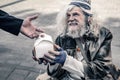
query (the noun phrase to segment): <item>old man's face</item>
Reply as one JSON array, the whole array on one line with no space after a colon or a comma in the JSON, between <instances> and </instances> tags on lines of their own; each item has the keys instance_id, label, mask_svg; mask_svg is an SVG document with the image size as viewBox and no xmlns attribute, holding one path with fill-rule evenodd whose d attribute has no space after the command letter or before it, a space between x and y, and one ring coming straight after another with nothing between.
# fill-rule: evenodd
<instances>
[{"instance_id":1,"label":"old man's face","mask_svg":"<svg viewBox=\"0 0 120 80\"><path fill-rule=\"evenodd\" d=\"M85 17L82 11L79 7L74 7L74 8L68 11L67 14L67 28L68 26L67 31L67 35L68 35L74 38L79 37L82 35L85 30L84 26L85 28Z\"/></svg>"}]
</instances>

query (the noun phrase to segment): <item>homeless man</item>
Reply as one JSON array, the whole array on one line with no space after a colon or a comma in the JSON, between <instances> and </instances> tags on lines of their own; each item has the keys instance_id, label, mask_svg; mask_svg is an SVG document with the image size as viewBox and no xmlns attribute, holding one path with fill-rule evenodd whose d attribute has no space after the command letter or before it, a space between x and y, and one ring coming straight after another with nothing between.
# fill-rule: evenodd
<instances>
[{"instance_id":1,"label":"homeless man","mask_svg":"<svg viewBox=\"0 0 120 80\"><path fill-rule=\"evenodd\" d=\"M64 11L63 9L59 15L58 13L58 27L64 27L63 33L58 36L56 40L56 44L58 45L55 45L56 49L55 51L50 51L44 55L45 62L46 61L50 63L50 65L48 65L47 71L48 75L49 75L59 80L117 80L118 76L119 75L113 76L112 72L113 73L116 74L120 74L116 72L118 72L112 64L111 51L111 41L113 36L109 30L103 27L99 27L99 26L95 21L93 16L91 12L91 7L89 3L89 2L81 0L75 0L77 1L72 1ZM114 71L114 72L111 71L115 70Z\"/></svg>"}]
</instances>

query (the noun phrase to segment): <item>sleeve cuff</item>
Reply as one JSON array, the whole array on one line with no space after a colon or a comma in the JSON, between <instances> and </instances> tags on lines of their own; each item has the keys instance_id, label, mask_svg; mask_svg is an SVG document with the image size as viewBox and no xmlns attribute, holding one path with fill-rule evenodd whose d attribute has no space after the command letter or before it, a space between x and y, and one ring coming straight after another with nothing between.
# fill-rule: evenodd
<instances>
[{"instance_id":1,"label":"sleeve cuff","mask_svg":"<svg viewBox=\"0 0 120 80\"><path fill-rule=\"evenodd\" d=\"M82 77L84 77L84 72L83 63L80 61L79 61L68 55L67 54L66 60L62 68L66 70L71 73L79 75Z\"/></svg>"}]
</instances>

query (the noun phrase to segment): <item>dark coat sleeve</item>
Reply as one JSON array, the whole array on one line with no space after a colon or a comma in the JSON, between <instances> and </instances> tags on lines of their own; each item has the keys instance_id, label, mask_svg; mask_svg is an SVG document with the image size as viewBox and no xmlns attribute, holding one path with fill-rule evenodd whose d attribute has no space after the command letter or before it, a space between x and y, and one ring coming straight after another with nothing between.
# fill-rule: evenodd
<instances>
[{"instance_id":1,"label":"dark coat sleeve","mask_svg":"<svg viewBox=\"0 0 120 80\"><path fill-rule=\"evenodd\" d=\"M23 20L21 19L19 19L15 17L11 16L7 13L1 10L0 11L0 28L6 31L15 35L18 35L20 31L21 26L23 22Z\"/></svg>"},{"instance_id":2,"label":"dark coat sleeve","mask_svg":"<svg viewBox=\"0 0 120 80\"><path fill-rule=\"evenodd\" d=\"M93 79L93 78L96 79L100 79L106 76L107 74L108 72L109 74L110 68L111 63L112 65L111 56L111 45L112 35L110 31L105 28L103 29L101 29L101 34L99 34L103 37L105 37L103 43L102 41L101 46L96 54L95 58L93 59L95 60L91 60L88 64L84 64L85 71L85 75L90 78Z\"/></svg>"}]
</instances>

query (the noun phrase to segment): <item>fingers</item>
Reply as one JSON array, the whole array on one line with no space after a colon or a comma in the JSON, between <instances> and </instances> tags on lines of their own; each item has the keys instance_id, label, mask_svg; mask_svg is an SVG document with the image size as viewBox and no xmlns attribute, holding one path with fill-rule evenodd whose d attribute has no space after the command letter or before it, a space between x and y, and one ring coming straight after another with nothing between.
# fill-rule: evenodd
<instances>
[{"instance_id":1,"label":"fingers","mask_svg":"<svg viewBox=\"0 0 120 80\"><path fill-rule=\"evenodd\" d=\"M48 61L44 60L43 61L44 65L47 65L48 63Z\"/></svg>"},{"instance_id":2,"label":"fingers","mask_svg":"<svg viewBox=\"0 0 120 80\"><path fill-rule=\"evenodd\" d=\"M33 60L38 61L38 59L36 57L35 47L32 51L33 58L32 56Z\"/></svg>"},{"instance_id":3,"label":"fingers","mask_svg":"<svg viewBox=\"0 0 120 80\"><path fill-rule=\"evenodd\" d=\"M35 46L34 49L32 51L32 55L35 56L36 56Z\"/></svg>"},{"instance_id":4,"label":"fingers","mask_svg":"<svg viewBox=\"0 0 120 80\"><path fill-rule=\"evenodd\" d=\"M46 55L45 54L43 58L45 58L43 59L50 63L54 63L54 59L52 59L53 57Z\"/></svg>"},{"instance_id":5,"label":"fingers","mask_svg":"<svg viewBox=\"0 0 120 80\"><path fill-rule=\"evenodd\" d=\"M40 37L38 36L40 35L36 32L34 33L29 37L32 39Z\"/></svg>"},{"instance_id":6,"label":"fingers","mask_svg":"<svg viewBox=\"0 0 120 80\"><path fill-rule=\"evenodd\" d=\"M32 56L33 60L38 61L38 59L37 58L33 56L33 58Z\"/></svg>"},{"instance_id":7,"label":"fingers","mask_svg":"<svg viewBox=\"0 0 120 80\"><path fill-rule=\"evenodd\" d=\"M39 32L43 33L44 31L39 28L36 28L36 31Z\"/></svg>"},{"instance_id":8,"label":"fingers","mask_svg":"<svg viewBox=\"0 0 120 80\"><path fill-rule=\"evenodd\" d=\"M34 34L33 32L31 38L38 38L40 34L44 32L44 31L39 28L35 28Z\"/></svg>"},{"instance_id":9,"label":"fingers","mask_svg":"<svg viewBox=\"0 0 120 80\"><path fill-rule=\"evenodd\" d=\"M54 44L54 46L55 50L60 51L64 50L58 45Z\"/></svg>"},{"instance_id":10,"label":"fingers","mask_svg":"<svg viewBox=\"0 0 120 80\"><path fill-rule=\"evenodd\" d=\"M49 51L49 53L45 54L43 58L50 63L54 63L57 55L61 54L60 53L56 51Z\"/></svg>"},{"instance_id":11,"label":"fingers","mask_svg":"<svg viewBox=\"0 0 120 80\"><path fill-rule=\"evenodd\" d=\"M60 52L51 50L52 51L48 51L49 53L50 54L56 56L60 55Z\"/></svg>"},{"instance_id":12,"label":"fingers","mask_svg":"<svg viewBox=\"0 0 120 80\"><path fill-rule=\"evenodd\" d=\"M58 49L61 47L56 44L54 44L54 47Z\"/></svg>"},{"instance_id":13,"label":"fingers","mask_svg":"<svg viewBox=\"0 0 120 80\"><path fill-rule=\"evenodd\" d=\"M35 32L29 35L28 37L32 38L30 39L38 38L41 33L44 33L41 31L42 32L35 31ZM42 34L41 36L43 36Z\"/></svg>"},{"instance_id":14,"label":"fingers","mask_svg":"<svg viewBox=\"0 0 120 80\"><path fill-rule=\"evenodd\" d=\"M29 17L27 18L31 21L37 18L39 16L37 14Z\"/></svg>"},{"instance_id":15,"label":"fingers","mask_svg":"<svg viewBox=\"0 0 120 80\"><path fill-rule=\"evenodd\" d=\"M46 57L53 60L55 59L55 56L49 53L48 53L44 55Z\"/></svg>"}]
</instances>

